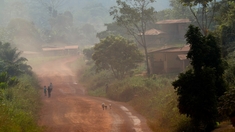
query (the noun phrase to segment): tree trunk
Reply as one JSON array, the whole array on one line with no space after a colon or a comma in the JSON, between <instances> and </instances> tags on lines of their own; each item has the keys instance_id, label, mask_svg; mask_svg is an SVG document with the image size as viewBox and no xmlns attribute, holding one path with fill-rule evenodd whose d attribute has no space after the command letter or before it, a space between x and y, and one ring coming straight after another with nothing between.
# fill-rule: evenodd
<instances>
[{"instance_id":1,"label":"tree trunk","mask_svg":"<svg viewBox=\"0 0 235 132\"><path fill-rule=\"evenodd\" d=\"M151 75L150 74L150 70L149 66L148 55L146 43L144 44L145 56L147 69L147 76Z\"/></svg>"}]
</instances>

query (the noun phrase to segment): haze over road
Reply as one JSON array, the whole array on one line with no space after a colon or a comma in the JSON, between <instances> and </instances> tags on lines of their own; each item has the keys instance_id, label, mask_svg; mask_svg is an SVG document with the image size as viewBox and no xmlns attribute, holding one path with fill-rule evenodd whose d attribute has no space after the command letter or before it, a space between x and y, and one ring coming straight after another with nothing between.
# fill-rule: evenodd
<instances>
[{"instance_id":1,"label":"haze over road","mask_svg":"<svg viewBox=\"0 0 235 132\"><path fill-rule=\"evenodd\" d=\"M77 60L78 56L72 56L45 63L34 70L39 77L42 88L44 85L48 86L52 81L53 85L53 90L50 98L49 98L43 94L43 90L41 90L42 95L43 105L40 115L40 119L39 124L45 127L45 132L151 132L151 130L147 127L145 119L139 115L130 107L127 104L119 102L111 101L103 98L91 97L84 94L84 88L76 81L78 80L75 73L69 68L69 64ZM112 104L112 109L103 110L101 106L103 102L106 104Z\"/></svg>"}]
</instances>

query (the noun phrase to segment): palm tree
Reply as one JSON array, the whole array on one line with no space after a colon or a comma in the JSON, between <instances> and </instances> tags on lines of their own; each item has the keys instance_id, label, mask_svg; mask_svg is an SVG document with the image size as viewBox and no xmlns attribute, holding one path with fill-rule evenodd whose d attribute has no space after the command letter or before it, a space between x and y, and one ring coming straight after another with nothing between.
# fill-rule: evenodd
<instances>
[{"instance_id":1,"label":"palm tree","mask_svg":"<svg viewBox=\"0 0 235 132\"><path fill-rule=\"evenodd\" d=\"M21 57L22 51L18 51L18 49L16 47L14 48L11 47L10 43L6 43L2 44L0 41L0 60L4 62L5 66L4 67L4 71L5 71L11 76L17 76L23 73L31 74L32 72L32 67L26 64L26 61L28 61L25 57Z\"/></svg>"}]
</instances>

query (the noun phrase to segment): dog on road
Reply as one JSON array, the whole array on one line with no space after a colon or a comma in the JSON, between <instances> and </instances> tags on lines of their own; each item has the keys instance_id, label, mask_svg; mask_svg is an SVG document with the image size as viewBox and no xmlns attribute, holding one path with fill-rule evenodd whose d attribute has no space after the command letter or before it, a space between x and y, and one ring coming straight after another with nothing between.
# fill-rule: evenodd
<instances>
[{"instance_id":1,"label":"dog on road","mask_svg":"<svg viewBox=\"0 0 235 132\"><path fill-rule=\"evenodd\" d=\"M102 109L105 110L106 109L107 111L108 107L105 103L102 103ZM111 109L111 104L109 104L109 109Z\"/></svg>"}]
</instances>

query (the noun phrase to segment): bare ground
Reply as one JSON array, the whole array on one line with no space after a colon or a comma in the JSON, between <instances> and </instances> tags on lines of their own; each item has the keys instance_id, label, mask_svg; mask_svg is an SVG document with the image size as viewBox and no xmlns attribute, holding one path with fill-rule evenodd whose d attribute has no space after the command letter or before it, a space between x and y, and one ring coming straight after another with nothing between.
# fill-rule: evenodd
<instances>
[{"instance_id":1,"label":"bare ground","mask_svg":"<svg viewBox=\"0 0 235 132\"><path fill-rule=\"evenodd\" d=\"M45 132L151 132L146 123L146 120L140 115L135 112L131 107L124 103L112 101L107 99L87 96L85 93L85 88L82 87L77 81L79 77L75 76L76 74L69 68L68 64L72 62L77 60L77 56L73 56L62 59L60 59L51 62L45 63L34 70L39 77L42 88L45 84L47 87L51 81L54 87L52 93L51 97L49 98L43 94L43 89L41 89L43 106L40 115L39 125L45 127ZM108 108L107 110L103 110L101 106L103 102L106 104L112 104L112 109Z\"/></svg>"}]
</instances>

